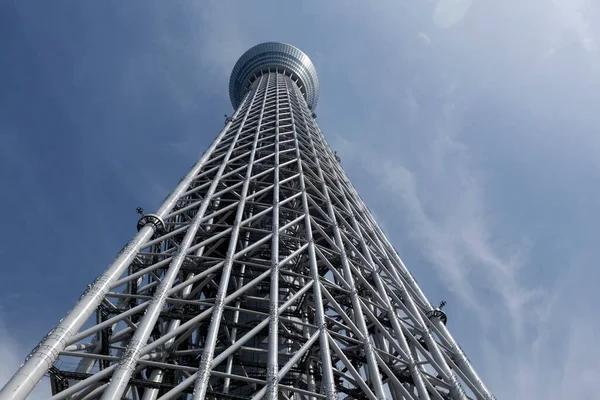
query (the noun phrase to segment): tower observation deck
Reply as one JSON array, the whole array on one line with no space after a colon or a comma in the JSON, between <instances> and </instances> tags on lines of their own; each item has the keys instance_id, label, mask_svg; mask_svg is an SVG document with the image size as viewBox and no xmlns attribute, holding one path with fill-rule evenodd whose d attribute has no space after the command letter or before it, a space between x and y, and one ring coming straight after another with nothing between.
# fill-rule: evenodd
<instances>
[{"instance_id":1,"label":"tower observation deck","mask_svg":"<svg viewBox=\"0 0 600 400\"><path fill-rule=\"evenodd\" d=\"M102 275L92 282L72 308L36 347L0 393L0 400L24 399L45 375L50 377L53 400L66 399L270 399L394 399L493 399L447 328L447 317L440 307L433 308L351 184L315 120L314 113L319 97L319 78L309 57L293 45L265 42L249 49L234 66L228 91L235 111L213 143L155 212L141 215L135 236L123 248Z\"/></svg>"}]
</instances>

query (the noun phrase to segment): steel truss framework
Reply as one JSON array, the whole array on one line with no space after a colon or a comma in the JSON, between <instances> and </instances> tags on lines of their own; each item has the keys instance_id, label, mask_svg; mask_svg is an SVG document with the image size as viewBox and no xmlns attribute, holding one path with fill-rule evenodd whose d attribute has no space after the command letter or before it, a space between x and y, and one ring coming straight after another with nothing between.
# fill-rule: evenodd
<instances>
[{"instance_id":1,"label":"steel truss framework","mask_svg":"<svg viewBox=\"0 0 600 400\"><path fill-rule=\"evenodd\" d=\"M44 339L0 394L1 400L24 398L46 373L51 377L53 399L254 399L491 399L492 397L445 326L445 315L431 306L354 189L316 123L297 82L289 73L275 69L258 74L239 107L211 146L155 214L145 215L138 224L139 233L126 245L106 271L86 291L71 312Z\"/></svg>"}]
</instances>

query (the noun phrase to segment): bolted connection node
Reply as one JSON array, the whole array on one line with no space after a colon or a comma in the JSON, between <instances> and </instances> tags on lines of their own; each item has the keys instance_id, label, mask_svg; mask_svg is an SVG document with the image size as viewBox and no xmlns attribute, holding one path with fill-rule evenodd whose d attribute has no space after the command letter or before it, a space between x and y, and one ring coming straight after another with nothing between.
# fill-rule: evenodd
<instances>
[{"instance_id":1,"label":"bolted connection node","mask_svg":"<svg viewBox=\"0 0 600 400\"><path fill-rule=\"evenodd\" d=\"M140 231L145 225L150 224L154 225L157 232L158 231L163 231L165 226L163 219L159 216L155 214L144 214L140 219L137 224L137 230Z\"/></svg>"}]
</instances>

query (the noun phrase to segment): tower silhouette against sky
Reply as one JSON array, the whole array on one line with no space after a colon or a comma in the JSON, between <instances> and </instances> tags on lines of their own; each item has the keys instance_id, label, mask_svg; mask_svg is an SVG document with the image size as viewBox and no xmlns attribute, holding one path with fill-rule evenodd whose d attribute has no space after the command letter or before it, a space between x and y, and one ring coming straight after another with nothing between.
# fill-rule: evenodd
<instances>
[{"instance_id":1,"label":"tower silhouette against sky","mask_svg":"<svg viewBox=\"0 0 600 400\"><path fill-rule=\"evenodd\" d=\"M230 79L229 94L235 111L206 152L154 213L143 214L137 225L138 233L120 252L104 273L88 286L75 306L29 355L24 364L0 392L0 400L24 399L44 375L49 375L54 399L308 399L493 399L448 330L443 310L430 304L344 173L338 156L328 146L313 114L319 97L319 81L311 60L294 46L278 43L264 43L247 50L235 65Z\"/></svg>"}]
</instances>

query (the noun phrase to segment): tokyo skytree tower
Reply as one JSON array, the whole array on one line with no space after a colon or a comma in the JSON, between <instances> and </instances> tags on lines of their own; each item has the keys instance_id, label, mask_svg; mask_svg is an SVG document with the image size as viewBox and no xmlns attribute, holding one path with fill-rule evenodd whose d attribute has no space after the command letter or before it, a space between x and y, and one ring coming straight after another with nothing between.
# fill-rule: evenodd
<instances>
[{"instance_id":1,"label":"tokyo skytree tower","mask_svg":"<svg viewBox=\"0 0 600 400\"><path fill-rule=\"evenodd\" d=\"M209 148L154 213L143 214L137 225L137 234L123 248L104 273L89 285L71 311L47 334L0 393L0 400L24 399L45 375L50 377L53 400L64 399L294 399L394 399L494 399L446 327L447 318L441 307L432 307L355 190L316 123L314 111L319 97L319 79L310 58L294 46L280 43L262 43L244 53L233 68L228 88L234 112Z\"/></svg>"}]
</instances>

